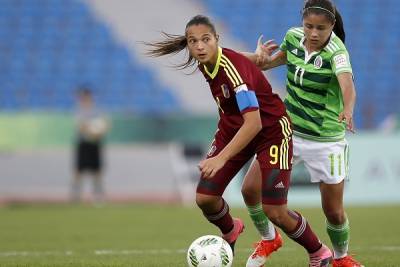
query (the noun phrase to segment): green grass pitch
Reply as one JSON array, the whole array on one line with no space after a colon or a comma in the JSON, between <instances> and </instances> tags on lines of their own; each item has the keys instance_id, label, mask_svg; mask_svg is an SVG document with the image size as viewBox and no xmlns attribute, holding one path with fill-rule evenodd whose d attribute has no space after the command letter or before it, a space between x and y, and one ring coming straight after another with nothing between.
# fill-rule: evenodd
<instances>
[{"instance_id":1,"label":"green grass pitch","mask_svg":"<svg viewBox=\"0 0 400 267\"><path fill-rule=\"evenodd\" d=\"M124 267L169 266L173 267L186 266L186 249L195 238L207 234L218 234L217 230L203 218L199 209L170 205L106 205L100 208L83 205L16 205L0 208L0 267L32 266L39 267ZM400 267L400 206L389 206L351 207L347 208L351 225L351 251L366 267ZM285 237L284 247L272 255L266 267L285 267L308 266L307 255L301 247ZM236 244L236 253L233 266L244 266L252 245L258 238L245 209L232 209L233 216L238 216L244 219L246 226L245 231ZM303 215L308 218L312 226L322 240L329 244L324 225L324 218L320 208L298 208Z\"/></svg>"}]
</instances>

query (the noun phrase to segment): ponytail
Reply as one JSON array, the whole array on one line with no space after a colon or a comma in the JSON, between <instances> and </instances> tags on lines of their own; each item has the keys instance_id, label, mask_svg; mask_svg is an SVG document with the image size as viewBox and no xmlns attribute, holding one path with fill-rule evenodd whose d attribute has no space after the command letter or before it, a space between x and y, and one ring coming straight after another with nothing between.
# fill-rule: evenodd
<instances>
[{"instance_id":1,"label":"ponytail","mask_svg":"<svg viewBox=\"0 0 400 267\"><path fill-rule=\"evenodd\" d=\"M334 33L341 39L344 44L345 42L345 33L343 21L341 15L335 6L335 20L336 18L335 24L333 30Z\"/></svg>"},{"instance_id":2,"label":"ponytail","mask_svg":"<svg viewBox=\"0 0 400 267\"><path fill-rule=\"evenodd\" d=\"M143 43L151 48L147 49L146 55L153 57L158 57L167 55L171 54L173 55L177 54L183 50L187 48L187 41L186 36L182 35L177 35L171 34L164 32L161 33L165 38L165 40L153 43L145 42ZM188 67L192 66L196 63L193 57L189 53L189 56L186 62L174 66L179 69L184 69Z\"/></svg>"}]
</instances>

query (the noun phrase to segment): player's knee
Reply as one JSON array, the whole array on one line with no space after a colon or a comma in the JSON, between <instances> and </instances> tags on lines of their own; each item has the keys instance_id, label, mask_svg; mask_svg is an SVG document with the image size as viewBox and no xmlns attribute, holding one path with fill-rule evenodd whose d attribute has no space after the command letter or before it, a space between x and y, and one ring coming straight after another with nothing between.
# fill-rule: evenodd
<instances>
[{"instance_id":1,"label":"player's knee","mask_svg":"<svg viewBox=\"0 0 400 267\"><path fill-rule=\"evenodd\" d=\"M284 223L284 222L286 215L285 211L280 209L270 209L272 208L265 209L264 207L264 211L266 215L271 222L279 227L281 227Z\"/></svg>"},{"instance_id":2,"label":"player's knee","mask_svg":"<svg viewBox=\"0 0 400 267\"><path fill-rule=\"evenodd\" d=\"M244 184L242 185L241 192L243 197L246 203L259 203L260 197L260 193L258 189L248 185Z\"/></svg>"},{"instance_id":3,"label":"player's knee","mask_svg":"<svg viewBox=\"0 0 400 267\"><path fill-rule=\"evenodd\" d=\"M218 202L215 196L211 196L202 194L196 194L196 204L197 204L199 208L203 210L213 206Z\"/></svg>"},{"instance_id":4,"label":"player's knee","mask_svg":"<svg viewBox=\"0 0 400 267\"><path fill-rule=\"evenodd\" d=\"M346 217L344 211L340 209L336 210L332 209L333 210L325 210L324 212L327 219L329 223L336 225L340 225L346 222Z\"/></svg>"}]
</instances>

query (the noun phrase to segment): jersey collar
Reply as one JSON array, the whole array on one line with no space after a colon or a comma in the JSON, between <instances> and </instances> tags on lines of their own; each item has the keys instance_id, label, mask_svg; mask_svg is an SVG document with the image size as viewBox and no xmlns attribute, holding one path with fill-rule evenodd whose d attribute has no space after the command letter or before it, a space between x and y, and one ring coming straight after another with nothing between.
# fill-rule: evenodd
<instances>
[{"instance_id":1,"label":"jersey collar","mask_svg":"<svg viewBox=\"0 0 400 267\"><path fill-rule=\"evenodd\" d=\"M303 37L300 41L300 47L304 50L305 54L305 56L304 60L305 64L307 64L309 60L310 60L312 56L317 54L321 51L320 50L318 51L314 51L310 53L309 53L307 48L306 48L304 44L305 40L305 36L303 36Z\"/></svg>"},{"instance_id":2,"label":"jersey collar","mask_svg":"<svg viewBox=\"0 0 400 267\"><path fill-rule=\"evenodd\" d=\"M323 49L324 50L329 52L328 48L327 50L328 44L330 44L333 38L336 37L336 34L332 31L329 41Z\"/></svg>"},{"instance_id":3,"label":"jersey collar","mask_svg":"<svg viewBox=\"0 0 400 267\"><path fill-rule=\"evenodd\" d=\"M218 47L218 52L217 61L215 65L214 69L211 74L205 65L204 66L204 70L211 79L214 79L216 76L218 72L221 59L222 53L222 48L220 47Z\"/></svg>"}]
</instances>

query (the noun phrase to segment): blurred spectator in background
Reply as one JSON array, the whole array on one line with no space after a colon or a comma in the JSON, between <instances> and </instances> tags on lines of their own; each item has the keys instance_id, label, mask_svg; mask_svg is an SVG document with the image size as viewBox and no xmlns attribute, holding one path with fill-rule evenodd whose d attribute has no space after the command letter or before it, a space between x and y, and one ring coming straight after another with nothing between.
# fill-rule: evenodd
<instances>
[{"instance_id":1,"label":"blurred spectator in background","mask_svg":"<svg viewBox=\"0 0 400 267\"><path fill-rule=\"evenodd\" d=\"M394 133L398 128L398 124L399 118L398 120L398 115L394 113L391 113L385 117L379 125L378 128L381 132L387 134Z\"/></svg>"},{"instance_id":2,"label":"blurred spectator in background","mask_svg":"<svg viewBox=\"0 0 400 267\"><path fill-rule=\"evenodd\" d=\"M362 117L362 124L361 128L368 130L374 129L376 126L374 122L374 118L376 115L377 111L372 99L373 97L369 98L367 98L367 99L363 101L361 109Z\"/></svg>"},{"instance_id":3,"label":"blurred spectator in background","mask_svg":"<svg viewBox=\"0 0 400 267\"><path fill-rule=\"evenodd\" d=\"M76 117L76 124L75 161L75 174L72 181L71 196L73 202L79 202L81 199L82 185L82 181L85 173L89 174L93 181L93 198L95 203L100 203L104 201L104 192L102 172L103 166L103 162L102 151L104 138L109 129L109 124L105 116L96 108L91 89L84 87L86 88L80 88L77 93L78 107Z\"/></svg>"}]
</instances>

